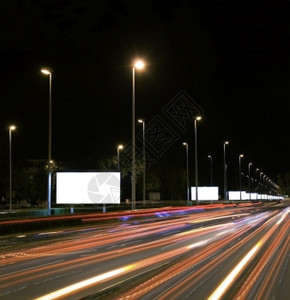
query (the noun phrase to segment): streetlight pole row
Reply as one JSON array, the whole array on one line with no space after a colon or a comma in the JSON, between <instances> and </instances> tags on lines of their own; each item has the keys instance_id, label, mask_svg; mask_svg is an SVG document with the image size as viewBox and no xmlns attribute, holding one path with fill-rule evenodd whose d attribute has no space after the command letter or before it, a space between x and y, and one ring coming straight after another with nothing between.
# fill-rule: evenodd
<instances>
[{"instance_id":1,"label":"streetlight pole row","mask_svg":"<svg viewBox=\"0 0 290 300\"><path fill-rule=\"evenodd\" d=\"M144 69L144 64L140 59L134 63L132 70L132 198L132 210L136 209L135 208L136 202L136 172L135 151L135 69ZM51 97L52 83L52 72L49 68L44 68L40 71L45 75L49 75L49 115L48 138L48 183L47 200L47 204L48 216L51 212L51 180L52 174L51 170L52 136L52 101Z\"/></svg>"},{"instance_id":2,"label":"streetlight pole row","mask_svg":"<svg viewBox=\"0 0 290 300\"><path fill-rule=\"evenodd\" d=\"M131 179L132 183L132 189L131 193L132 203L132 210L136 209L136 157L135 152L136 144L135 137L136 139L135 128L135 73L136 69L144 69L144 61L139 60L134 63L132 70L132 175ZM48 183L47 200L47 204L48 216L51 212L51 182L52 172L51 168L52 156L52 101L51 97L52 87L52 70L44 68L40 71L45 75L49 75L49 115L48 138ZM196 202L198 205L198 172L197 149L197 121L202 119L199 115L194 118L195 146L195 176L196 198ZM144 166L143 181L143 204L145 204L146 189L145 180L145 171L146 167L145 154L145 121L143 120L138 121L143 124L143 162ZM223 145L224 163L224 199L227 200L227 175L226 152L226 147L229 143L228 141L224 141ZM187 178L187 199L189 204L189 183ZM249 180L249 193L250 191L250 167L252 164L251 162L248 166ZM212 184L212 155L207 156L211 159L211 186ZM9 128L9 139L11 145L11 130L14 130ZM119 169L119 148L118 146L118 171ZM12 182L11 177L11 162L10 165L10 183ZM188 178L188 157L187 159L187 176ZM241 196L241 178L240 180L240 198ZM239 166L240 164L240 158L243 156L239 156ZM11 203L11 190L10 192L10 203ZM187 148L187 158L188 156L188 148ZM10 163L11 161L11 152L10 154ZM10 210L13 205L10 204ZM240 175L241 175L241 170L239 171Z\"/></svg>"},{"instance_id":3,"label":"streetlight pole row","mask_svg":"<svg viewBox=\"0 0 290 300\"><path fill-rule=\"evenodd\" d=\"M263 193L268 184L274 184L274 186L278 187L258 168L255 169L255 177L251 177L251 167L253 167L253 163L249 161L248 166L248 175L246 175L248 182L248 186L249 200L251 200L252 194L251 196L252 189L259 189ZM240 201L241 199L241 175L243 174L241 171L241 158L245 156L242 154L239 155L239 175L240 195ZM258 198L258 191L256 194L256 201ZM255 181L257 186L255 187Z\"/></svg>"}]
</instances>

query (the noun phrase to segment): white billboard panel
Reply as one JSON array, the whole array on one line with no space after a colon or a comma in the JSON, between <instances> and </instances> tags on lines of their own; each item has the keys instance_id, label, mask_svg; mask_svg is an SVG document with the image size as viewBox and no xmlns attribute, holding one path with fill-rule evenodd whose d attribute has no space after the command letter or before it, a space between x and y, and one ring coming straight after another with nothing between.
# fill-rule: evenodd
<instances>
[{"instance_id":1,"label":"white billboard panel","mask_svg":"<svg viewBox=\"0 0 290 300\"><path fill-rule=\"evenodd\" d=\"M198 196L198 200L201 201L210 201L214 200L214 201L219 199L218 191L218 187L216 186L212 186L210 187L199 187L197 188ZM195 201L196 199L196 187L191 187L191 200Z\"/></svg>"},{"instance_id":2,"label":"white billboard panel","mask_svg":"<svg viewBox=\"0 0 290 300\"><path fill-rule=\"evenodd\" d=\"M57 172L56 177L56 203L59 204L120 204L120 172Z\"/></svg>"},{"instance_id":3,"label":"white billboard panel","mask_svg":"<svg viewBox=\"0 0 290 300\"><path fill-rule=\"evenodd\" d=\"M259 197L261 200L267 200L267 194L260 194Z\"/></svg>"},{"instance_id":4,"label":"white billboard panel","mask_svg":"<svg viewBox=\"0 0 290 300\"><path fill-rule=\"evenodd\" d=\"M248 196L247 196L248 194L244 191L229 191L228 194L229 196L229 200L246 200Z\"/></svg>"},{"instance_id":5,"label":"white billboard panel","mask_svg":"<svg viewBox=\"0 0 290 300\"><path fill-rule=\"evenodd\" d=\"M250 199L253 200L257 200L258 198L258 194L256 193L251 193L250 195Z\"/></svg>"}]
</instances>

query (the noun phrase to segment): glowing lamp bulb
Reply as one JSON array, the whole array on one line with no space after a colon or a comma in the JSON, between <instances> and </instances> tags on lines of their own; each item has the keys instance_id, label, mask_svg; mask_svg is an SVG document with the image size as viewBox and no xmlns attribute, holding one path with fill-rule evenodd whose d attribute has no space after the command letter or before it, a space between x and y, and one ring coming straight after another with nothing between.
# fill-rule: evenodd
<instances>
[{"instance_id":1,"label":"glowing lamp bulb","mask_svg":"<svg viewBox=\"0 0 290 300\"><path fill-rule=\"evenodd\" d=\"M41 72L46 75L52 74L51 73L49 70L45 69L41 69Z\"/></svg>"},{"instance_id":2,"label":"glowing lamp bulb","mask_svg":"<svg viewBox=\"0 0 290 300\"><path fill-rule=\"evenodd\" d=\"M144 67L144 62L140 60L139 60L134 63L134 67L138 69L143 69Z\"/></svg>"}]
</instances>

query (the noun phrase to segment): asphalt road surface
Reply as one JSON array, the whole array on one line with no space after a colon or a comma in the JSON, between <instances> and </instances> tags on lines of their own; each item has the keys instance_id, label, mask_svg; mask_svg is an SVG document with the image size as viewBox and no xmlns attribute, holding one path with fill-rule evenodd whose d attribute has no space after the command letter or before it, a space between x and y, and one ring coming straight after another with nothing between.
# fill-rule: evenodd
<instances>
[{"instance_id":1,"label":"asphalt road surface","mask_svg":"<svg viewBox=\"0 0 290 300\"><path fill-rule=\"evenodd\" d=\"M87 300L98 299L266 299L290 299L289 235L290 207L281 207L270 204L248 204L235 206L179 207L173 210L156 211L152 210L152 214L132 220L132 213L128 212L128 218L123 216L122 220L106 225L95 224L90 226L22 235L6 236L0 237L0 299L18 300L33 299L83 299Z\"/></svg>"}]
</instances>

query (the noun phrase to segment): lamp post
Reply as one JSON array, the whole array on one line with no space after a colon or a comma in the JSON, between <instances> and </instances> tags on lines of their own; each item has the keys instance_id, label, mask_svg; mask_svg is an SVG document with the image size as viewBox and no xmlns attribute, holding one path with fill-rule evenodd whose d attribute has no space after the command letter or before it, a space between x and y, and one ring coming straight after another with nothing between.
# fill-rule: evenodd
<instances>
[{"instance_id":1,"label":"lamp post","mask_svg":"<svg viewBox=\"0 0 290 300\"><path fill-rule=\"evenodd\" d=\"M244 156L245 155L241 154L239 156L239 182L240 196L240 200L242 200L241 187L241 160Z\"/></svg>"},{"instance_id":2,"label":"lamp post","mask_svg":"<svg viewBox=\"0 0 290 300\"><path fill-rule=\"evenodd\" d=\"M196 200L196 204L199 204L198 199L198 165L197 144L197 121L201 120L201 116L196 116L194 119L194 124L195 142L195 188Z\"/></svg>"},{"instance_id":3,"label":"lamp post","mask_svg":"<svg viewBox=\"0 0 290 300\"><path fill-rule=\"evenodd\" d=\"M256 200L258 200L258 174L259 168L256 168L255 173L255 180L257 184L256 185Z\"/></svg>"},{"instance_id":4,"label":"lamp post","mask_svg":"<svg viewBox=\"0 0 290 300\"><path fill-rule=\"evenodd\" d=\"M264 173L262 172L260 172L260 183L262 184L263 183L262 178L262 177Z\"/></svg>"},{"instance_id":5,"label":"lamp post","mask_svg":"<svg viewBox=\"0 0 290 300\"><path fill-rule=\"evenodd\" d=\"M187 142L183 142L184 147L185 145L186 151L186 169L187 185L187 205L189 205L190 198L189 191L190 191L189 186L189 170L188 155L188 144Z\"/></svg>"},{"instance_id":6,"label":"lamp post","mask_svg":"<svg viewBox=\"0 0 290 300\"><path fill-rule=\"evenodd\" d=\"M49 117L48 136L48 164L47 162L48 168L48 182L47 201L47 205L48 215L52 214L51 213L51 189L52 173L51 166L52 156L51 151L52 153L52 101L51 97L52 83L52 72L50 69L44 68L40 70L43 74L49 76Z\"/></svg>"},{"instance_id":7,"label":"lamp post","mask_svg":"<svg viewBox=\"0 0 290 300\"><path fill-rule=\"evenodd\" d=\"M250 168L252 164L251 162L249 163L248 164L248 186L249 196L249 200L251 200L251 179L250 172Z\"/></svg>"},{"instance_id":8,"label":"lamp post","mask_svg":"<svg viewBox=\"0 0 290 300\"><path fill-rule=\"evenodd\" d=\"M228 199L227 198L227 172L226 155L226 145L230 144L229 143L228 141L224 141L223 144L223 148L224 164L224 200Z\"/></svg>"},{"instance_id":9,"label":"lamp post","mask_svg":"<svg viewBox=\"0 0 290 300\"><path fill-rule=\"evenodd\" d=\"M136 206L136 171L135 150L135 70L138 69L143 69L144 67L144 62L140 60L138 60L133 64L132 71L132 175L131 179L132 183L132 189L131 193L132 203L131 209L134 210Z\"/></svg>"},{"instance_id":10,"label":"lamp post","mask_svg":"<svg viewBox=\"0 0 290 300\"><path fill-rule=\"evenodd\" d=\"M213 185L212 172L212 156L210 155L208 155L208 157L210 160L210 185L212 186Z\"/></svg>"},{"instance_id":11,"label":"lamp post","mask_svg":"<svg viewBox=\"0 0 290 300\"><path fill-rule=\"evenodd\" d=\"M263 186L263 174L265 173L261 172L260 173L260 185L261 195L261 199L263 199L262 194L263 196L264 191Z\"/></svg>"},{"instance_id":12,"label":"lamp post","mask_svg":"<svg viewBox=\"0 0 290 300\"><path fill-rule=\"evenodd\" d=\"M138 121L141 125L142 123L142 133L143 151L143 206L145 206L146 188L146 176L145 178L146 172L146 155L145 150L146 152L145 145L145 119L138 119Z\"/></svg>"},{"instance_id":13,"label":"lamp post","mask_svg":"<svg viewBox=\"0 0 290 300\"><path fill-rule=\"evenodd\" d=\"M267 200L267 185L266 180L267 176L265 173L263 176L264 187L265 193L264 191L265 195L265 200Z\"/></svg>"},{"instance_id":14,"label":"lamp post","mask_svg":"<svg viewBox=\"0 0 290 300\"><path fill-rule=\"evenodd\" d=\"M117 148L117 161L118 171L120 171L120 150L122 150L124 148L123 145L118 145Z\"/></svg>"},{"instance_id":15,"label":"lamp post","mask_svg":"<svg viewBox=\"0 0 290 300\"><path fill-rule=\"evenodd\" d=\"M12 211L12 130L13 132L16 128L16 126L15 125L11 125L10 127L9 125L9 210Z\"/></svg>"}]
</instances>

